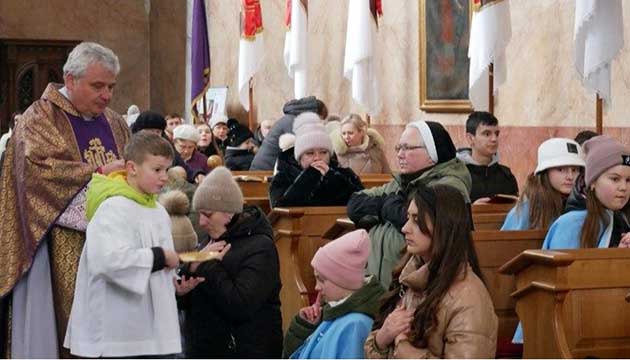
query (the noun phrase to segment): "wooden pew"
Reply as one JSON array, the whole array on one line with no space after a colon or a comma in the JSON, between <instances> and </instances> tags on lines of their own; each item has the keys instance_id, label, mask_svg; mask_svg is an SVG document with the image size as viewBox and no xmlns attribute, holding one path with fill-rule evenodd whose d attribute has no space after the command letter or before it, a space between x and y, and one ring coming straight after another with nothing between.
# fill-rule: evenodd
<instances>
[{"instance_id":1,"label":"wooden pew","mask_svg":"<svg viewBox=\"0 0 630 360\"><path fill-rule=\"evenodd\" d=\"M280 272L282 283L282 287L280 295L282 305L283 329L286 330L292 319L301 307L308 306L312 297L314 297L315 280L310 262L313 256L319 247L325 244L326 240L321 237L324 231L332 225L338 217L346 216L346 207L314 207L274 208L268 216L274 230L274 238L280 260Z\"/></svg>"},{"instance_id":2,"label":"wooden pew","mask_svg":"<svg viewBox=\"0 0 630 360\"><path fill-rule=\"evenodd\" d=\"M268 186L272 176L272 171L234 171L232 173L235 179L239 184L245 198L250 197L268 197Z\"/></svg>"},{"instance_id":3,"label":"wooden pew","mask_svg":"<svg viewBox=\"0 0 630 360\"><path fill-rule=\"evenodd\" d=\"M504 221L507 214L515 204L476 204L471 206L472 210L472 215L474 227L475 230L499 230L503 224Z\"/></svg>"},{"instance_id":4,"label":"wooden pew","mask_svg":"<svg viewBox=\"0 0 630 360\"><path fill-rule=\"evenodd\" d=\"M243 193L245 203L259 206L268 215L270 211L269 194L269 185L273 175L272 171L233 171L232 173ZM388 182L393 178L390 174L380 174L368 173L361 176L361 180L366 188L383 185Z\"/></svg>"},{"instance_id":5,"label":"wooden pew","mask_svg":"<svg viewBox=\"0 0 630 360\"><path fill-rule=\"evenodd\" d=\"M268 188L272 175L272 171L233 171L232 173L243 193L244 201L245 203L259 206L266 215L270 212L270 205L268 195Z\"/></svg>"},{"instance_id":6,"label":"wooden pew","mask_svg":"<svg viewBox=\"0 0 630 360\"><path fill-rule=\"evenodd\" d=\"M516 308L523 325L524 335L524 358L630 358L630 249L582 249L556 251L532 250L524 251L500 268L501 273L516 275L516 290L511 294L516 300Z\"/></svg>"},{"instance_id":7,"label":"wooden pew","mask_svg":"<svg viewBox=\"0 0 630 360\"><path fill-rule=\"evenodd\" d=\"M392 180L392 175L390 174L368 173L364 173L359 176L363 185L367 189L383 185L387 183Z\"/></svg>"},{"instance_id":8,"label":"wooden pew","mask_svg":"<svg viewBox=\"0 0 630 360\"><path fill-rule=\"evenodd\" d=\"M480 267L485 279L486 285L492 299L499 322L498 333L498 338L511 339L518 323L518 319L515 310L515 302L510 296L515 287L515 283L513 277L498 273L498 268L515 256L528 249L540 249L547 231L541 230L513 231L481 230L472 232L475 247Z\"/></svg>"}]
</instances>

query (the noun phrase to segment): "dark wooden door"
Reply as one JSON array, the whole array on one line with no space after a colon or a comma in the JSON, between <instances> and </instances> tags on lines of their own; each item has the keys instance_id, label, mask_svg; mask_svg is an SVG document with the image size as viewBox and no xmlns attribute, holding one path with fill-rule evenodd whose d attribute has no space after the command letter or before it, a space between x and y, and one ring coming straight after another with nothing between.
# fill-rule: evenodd
<instances>
[{"instance_id":1,"label":"dark wooden door","mask_svg":"<svg viewBox=\"0 0 630 360\"><path fill-rule=\"evenodd\" d=\"M0 133L8 131L8 121L11 114L16 111L23 111L30 106L32 102L40 97L49 82L63 83L63 66L70 51L80 41L54 40L4 39L0 39Z\"/></svg>"}]
</instances>

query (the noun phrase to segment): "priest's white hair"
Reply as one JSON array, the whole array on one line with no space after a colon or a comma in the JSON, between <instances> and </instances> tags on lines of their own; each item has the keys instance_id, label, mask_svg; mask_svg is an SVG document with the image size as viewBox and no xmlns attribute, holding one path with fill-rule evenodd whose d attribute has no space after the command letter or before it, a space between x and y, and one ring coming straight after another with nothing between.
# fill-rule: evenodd
<instances>
[{"instance_id":1,"label":"priest's white hair","mask_svg":"<svg viewBox=\"0 0 630 360\"><path fill-rule=\"evenodd\" d=\"M120 66L118 58L112 50L94 42L82 42L71 51L66 62L63 67L64 76L70 74L77 78L83 77L89 65L93 63L99 63L112 72L117 75L120 70Z\"/></svg>"}]
</instances>

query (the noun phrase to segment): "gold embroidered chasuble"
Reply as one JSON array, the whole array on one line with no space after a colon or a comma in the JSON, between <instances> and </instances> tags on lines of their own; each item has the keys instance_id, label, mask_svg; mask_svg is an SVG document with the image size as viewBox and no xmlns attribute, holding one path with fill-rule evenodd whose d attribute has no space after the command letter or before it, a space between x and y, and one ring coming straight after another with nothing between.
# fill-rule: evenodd
<instances>
[{"instance_id":1,"label":"gold embroidered chasuble","mask_svg":"<svg viewBox=\"0 0 630 360\"><path fill-rule=\"evenodd\" d=\"M61 84L49 84L42 96L27 109L18 123L6 150L0 178L0 271L0 297L5 298L29 269L39 245L48 235L52 283L58 333L62 344L71 307L78 264L86 233L55 225L57 220L80 190L87 184L97 167L117 159L112 153L99 153L100 149L97 143L82 155L72 126L66 113L76 116L81 116L71 103L59 91ZM110 109L106 109L104 115L110 127L118 154L122 154L123 149L130 136L128 128L122 117Z\"/></svg>"}]
</instances>

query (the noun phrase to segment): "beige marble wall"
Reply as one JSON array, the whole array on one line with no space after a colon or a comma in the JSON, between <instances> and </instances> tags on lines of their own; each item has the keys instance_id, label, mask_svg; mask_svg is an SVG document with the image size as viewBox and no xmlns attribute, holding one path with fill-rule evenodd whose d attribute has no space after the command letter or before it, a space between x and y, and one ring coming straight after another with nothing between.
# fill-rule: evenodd
<instances>
[{"instance_id":1,"label":"beige marble wall","mask_svg":"<svg viewBox=\"0 0 630 360\"><path fill-rule=\"evenodd\" d=\"M54 0L50 1L40 0L2 0L0 4L0 37L19 39L56 39L94 41L111 48L119 57L121 68L115 93L111 106L118 112L125 112L131 103L135 103L144 110L150 106L149 19L148 11L143 0Z\"/></svg>"},{"instance_id":2,"label":"beige marble wall","mask_svg":"<svg viewBox=\"0 0 630 360\"><path fill-rule=\"evenodd\" d=\"M496 113L503 125L528 126L590 126L594 121L594 98L584 90L577 77L573 64L573 34L574 0L548 0L526 1L511 1L513 37L507 50L508 78L496 100ZM384 15L381 20L380 37L379 71L384 80L382 85L384 105L382 114L372 120L376 124L401 124L417 118L436 120L449 125L463 124L467 115L447 114L428 114L419 110L418 21L418 1L383 0ZM309 3L309 50L310 92L324 100L329 106L331 112L346 113L350 111L362 112L350 99L350 83L342 77L347 11L347 1L317 0ZM292 84L286 73L282 57L284 42L284 0L264 0L262 4L266 56L255 85L256 114L258 118L277 117L284 102L292 98ZM213 59L212 78L213 84L230 86L228 110L243 120L247 117L237 100L236 83L238 60L238 16L239 6L237 1L209 0L211 50ZM613 104L605 113L605 124L612 126L628 126L628 112L625 104L630 95L630 47L627 46L613 65ZM630 5L624 7L625 38L630 40Z\"/></svg>"},{"instance_id":3,"label":"beige marble wall","mask_svg":"<svg viewBox=\"0 0 630 360\"><path fill-rule=\"evenodd\" d=\"M184 112L186 69L186 0L151 0L150 25L150 81L149 85L151 109L165 114L174 112L182 114Z\"/></svg>"},{"instance_id":4,"label":"beige marble wall","mask_svg":"<svg viewBox=\"0 0 630 360\"><path fill-rule=\"evenodd\" d=\"M118 88L112 106L123 113L130 103L137 103L143 110L150 107L163 112L183 111L185 71L185 0L6 0L0 2L0 37L90 40L109 46L119 55L122 65ZM590 126L594 121L594 99L581 86L573 66L573 0L511 1L513 37L507 50L508 78L496 100L496 113L503 126ZM378 60L379 73L382 79L383 111L372 123L399 125L418 118L436 120L449 125L462 125L467 116L454 114L428 114L419 110L418 19L418 0L383 0L384 15L381 19L379 37L381 49ZM350 83L342 77L348 1L330 0L312 0L309 7L310 92L324 100L332 112L344 114L351 111L365 113L350 99ZM286 73L282 57L285 31L283 23L285 0L263 0L262 5L266 53L262 68L255 80L255 115L258 120L278 117L285 102L292 98L293 86ZM236 92L238 60L239 20L239 1L207 0L210 30L212 67L211 82L215 85L230 86L228 111L245 123L247 115L238 102ZM604 115L605 125L628 127L628 113L625 104L630 95L630 45L626 47L613 65L613 102ZM625 38L630 40L630 5L624 6Z\"/></svg>"}]
</instances>

